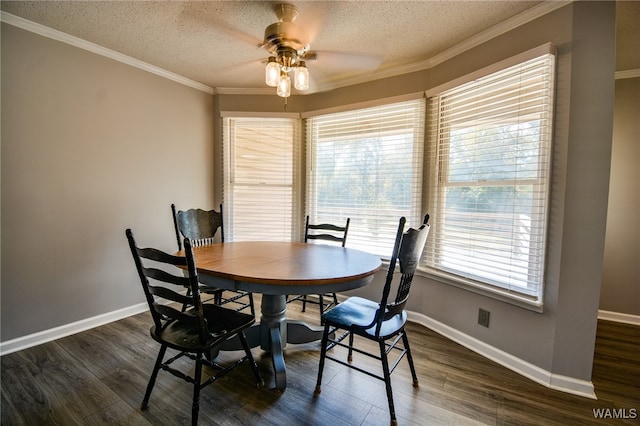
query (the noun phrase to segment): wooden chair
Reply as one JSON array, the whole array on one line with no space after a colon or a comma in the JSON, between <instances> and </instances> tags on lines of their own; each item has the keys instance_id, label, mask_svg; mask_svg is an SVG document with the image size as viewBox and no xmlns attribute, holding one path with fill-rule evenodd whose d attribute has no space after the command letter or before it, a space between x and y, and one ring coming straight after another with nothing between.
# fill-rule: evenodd
<instances>
[{"instance_id":1,"label":"wooden chair","mask_svg":"<svg viewBox=\"0 0 640 426\"><path fill-rule=\"evenodd\" d=\"M232 310L213 304L202 304L197 273L191 245L188 239L184 240L185 256L175 256L153 248L138 248L131 229L127 229L126 234L134 261L140 278L153 321L150 331L151 337L161 345L140 409L146 409L159 371L164 370L194 385L192 408L192 426L197 424L199 408L199 396L202 389L225 375L245 361L249 362L259 388L264 384L247 342L244 330L255 323L255 318L250 315ZM220 344L237 335L245 352L243 357L224 366L202 357L216 350ZM195 371L192 376L171 365L175 361L187 357L195 361ZM205 381L201 382L203 364L215 370L216 374ZM167 348L178 351L178 354L164 361ZM173 266L180 267L182 271L175 269L180 274L174 275L170 271ZM187 287L191 292L187 295L179 293ZM187 306L184 312L176 307Z\"/></svg>"},{"instance_id":2,"label":"wooden chair","mask_svg":"<svg viewBox=\"0 0 640 426\"><path fill-rule=\"evenodd\" d=\"M175 204L171 204L172 215L173 217L176 237L179 250L182 250L182 238L188 238L193 247L199 247L214 244L217 231L220 230L220 243L224 243L224 230L223 211L222 204L220 204L220 211L196 209L191 209L184 211L176 210ZM202 285L200 291L207 294L212 294L214 303L219 305L230 304L235 310L240 311L244 310L248 308L253 316L255 316L254 302L252 293L239 290L225 290ZM227 297L226 294L233 294Z\"/></svg>"},{"instance_id":3,"label":"wooden chair","mask_svg":"<svg viewBox=\"0 0 640 426\"><path fill-rule=\"evenodd\" d=\"M413 277L426 242L429 230L429 215L425 215L422 226L418 229L409 229L403 233L404 226L406 221L404 217L400 219L393 251L381 299L377 302L359 297L352 297L329 310L322 315L324 326L318 375L315 395L321 394L321 382L326 358L385 382L392 426L397 424L391 386L390 375L405 355L410 367L414 387L419 387L405 327L407 316L405 309ZM382 376L352 364L354 351L382 362ZM354 346L354 335L377 342L379 347L379 354L367 352ZM391 302L389 298L397 260L401 273L395 299ZM336 346L348 348L347 362L329 355L328 351ZM390 369L388 355L393 351L399 355ZM341 342L348 336L348 346ZM337 330L342 330L345 332L339 336Z\"/></svg>"},{"instance_id":4,"label":"wooden chair","mask_svg":"<svg viewBox=\"0 0 640 426\"><path fill-rule=\"evenodd\" d=\"M310 240L323 240L341 244L342 248L345 246L350 222L350 218L347 218L345 226L339 226L331 224L310 224L308 214L306 217L304 242L306 243ZM302 312L306 312L306 303L317 304L320 308L320 317L329 308L338 304L336 293L324 293L326 294L287 296L287 303L298 301L302 301ZM325 298L329 298L329 302L325 303Z\"/></svg>"}]
</instances>

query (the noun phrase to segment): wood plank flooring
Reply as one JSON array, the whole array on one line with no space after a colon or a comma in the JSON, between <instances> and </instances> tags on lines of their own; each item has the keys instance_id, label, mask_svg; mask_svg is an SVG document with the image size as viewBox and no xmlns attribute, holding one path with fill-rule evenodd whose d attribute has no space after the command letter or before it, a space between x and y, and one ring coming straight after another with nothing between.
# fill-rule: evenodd
<instances>
[{"instance_id":1,"label":"wood plank flooring","mask_svg":"<svg viewBox=\"0 0 640 426\"><path fill-rule=\"evenodd\" d=\"M410 324L408 330L420 383L419 389L413 389L407 364L404 359L392 376L396 411L401 425L513 425L640 424L640 327L599 321L593 372L597 401L548 389L486 359L422 326ZM149 336L150 316L145 313L49 343L1 357L1 425L169 425L190 424L192 386L164 372L160 373L147 410L141 411L139 407L159 346ZM321 396L313 397L319 357L318 343L286 346L287 388L285 392L256 388L248 365L242 365L227 376L203 390L201 394L200 425L387 425L389 420L384 383L331 362L326 363ZM273 387L270 358L256 347L253 351L267 385ZM289 304L288 316L318 323L317 306L308 307L306 314L300 312L300 303ZM599 410L610 418L594 418L594 409ZM356 361L378 365L356 356Z\"/></svg>"}]
</instances>

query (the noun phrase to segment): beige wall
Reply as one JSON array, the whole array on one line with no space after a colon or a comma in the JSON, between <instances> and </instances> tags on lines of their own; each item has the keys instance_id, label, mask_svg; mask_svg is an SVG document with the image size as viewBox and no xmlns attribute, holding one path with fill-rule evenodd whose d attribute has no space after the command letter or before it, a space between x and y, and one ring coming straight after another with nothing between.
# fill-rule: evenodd
<instances>
[{"instance_id":1,"label":"beige wall","mask_svg":"<svg viewBox=\"0 0 640 426\"><path fill-rule=\"evenodd\" d=\"M1 338L5 341L144 302L124 233L125 228L132 227L140 243L173 249L175 242L169 204L213 206L213 96L109 59L34 34L2 23L2 115L1 144L2 225Z\"/></svg>"},{"instance_id":2,"label":"beige wall","mask_svg":"<svg viewBox=\"0 0 640 426\"><path fill-rule=\"evenodd\" d=\"M640 316L640 222L638 218L640 207L640 78L617 79L615 89L615 109L613 135L611 175L605 246L604 271L600 303L601 310Z\"/></svg>"}]
</instances>

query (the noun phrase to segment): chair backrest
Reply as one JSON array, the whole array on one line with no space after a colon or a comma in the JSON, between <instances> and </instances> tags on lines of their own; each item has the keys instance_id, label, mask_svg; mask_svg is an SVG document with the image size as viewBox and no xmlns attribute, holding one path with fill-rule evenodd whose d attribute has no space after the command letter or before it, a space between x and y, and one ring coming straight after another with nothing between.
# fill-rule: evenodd
<instances>
[{"instance_id":1,"label":"chair backrest","mask_svg":"<svg viewBox=\"0 0 640 426\"><path fill-rule=\"evenodd\" d=\"M157 331L162 329L172 322L179 321L192 329L196 330L202 344L206 342L209 335L201 301L197 274L191 245L188 239L184 240L185 256L177 256L152 248L138 248L131 229L127 229L126 234L143 289ZM183 310L177 309L169 305L167 301L177 303ZM192 290L185 295L180 293L186 288ZM170 272L174 268L176 275ZM187 274L183 273L186 268Z\"/></svg>"},{"instance_id":2,"label":"chair backrest","mask_svg":"<svg viewBox=\"0 0 640 426\"><path fill-rule=\"evenodd\" d=\"M331 224L309 224L309 217L307 214L306 218L304 243L309 241L307 240L323 240L341 243L342 247L345 246L348 233L350 218L347 218L345 226L339 226Z\"/></svg>"},{"instance_id":3,"label":"chair backrest","mask_svg":"<svg viewBox=\"0 0 640 426\"><path fill-rule=\"evenodd\" d=\"M180 251L182 248L182 239L187 238L190 240L192 247L196 247L213 244L216 233L220 228L220 241L224 243L224 236L223 213L222 204L220 204L220 211L213 210L191 209L184 211L176 211L176 207L173 203L171 206L174 223L177 242Z\"/></svg>"},{"instance_id":4,"label":"chair backrest","mask_svg":"<svg viewBox=\"0 0 640 426\"><path fill-rule=\"evenodd\" d=\"M410 228L404 233L404 228L406 221L405 217L400 218L393 251L389 266L379 310L376 316L376 333L378 334L383 321L403 312L408 299L411 286L415 272L426 243L430 227L428 223L430 215L426 214L422 224L418 229ZM396 295L395 299L389 303L389 297L396 267L396 263L399 263L401 273Z\"/></svg>"}]
</instances>

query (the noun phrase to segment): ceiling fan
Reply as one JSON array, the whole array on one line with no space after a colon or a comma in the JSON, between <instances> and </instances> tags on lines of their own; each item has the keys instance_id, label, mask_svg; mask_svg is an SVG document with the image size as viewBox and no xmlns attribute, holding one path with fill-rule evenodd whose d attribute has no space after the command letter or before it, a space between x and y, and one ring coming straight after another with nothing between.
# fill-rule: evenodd
<instances>
[{"instance_id":1,"label":"ceiling fan","mask_svg":"<svg viewBox=\"0 0 640 426\"><path fill-rule=\"evenodd\" d=\"M307 90L309 86L309 72L306 66L306 60L316 58L309 53L310 47L308 37L304 29L294 22L300 14L295 5L288 3L283 3L274 5L274 11L279 21L270 25L265 29L263 42L261 46L270 53L265 71L265 84L276 88L277 95L286 98L291 95L291 80L290 73L294 74L294 87L298 90Z\"/></svg>"},{"instance_id":2,"label":"ceiling fan","mask_svg":"<svg viewBox=\"0 0 640 426\"><path fill-rule=\"evenodd\" d=\"M330 50L318 49L322 41L327 45L336 45L335 28L328 40L321 40L323 29L327 28L326 21L332 16L337 16L333 2L305 2L299 7L283 0L271 2L247 2L252 8L248 14L249 19L238 21L238 16L247 12L241 7L224 6L230 9L220 9L219 3L228 3L234 5L241 2L188 2L181 13L181 19L186 21L187 28L194 28L203 31L210 27L223 34L225 38L232 39L245 46L233 66L236 73L250 72L255 74L256 69L269 70L264 82L276 89L276 93L286 98L297 90L320 91L331 90L340 79L353 77L362 72L370 72L378 69L382 61L381 54L344 49L348 44L339 43ZM263 13L267 11L271 12L269 21L274 22L256 33L247 31L250 22L255 22L255 13ZM310 49L312 44L317 44L313 50ZM247 48L254 48L247 52Z\"/></svg>"},{"instance_id":3,"label":"ceiling fan","mask_svg":"<svg viewBox=\"0 0 640 426\"><path fill-rule=\"evenodd\" d=\"M380 56L363 53L330 51L311 51L310 43L317 32L319 25L317 21L310 28L306 28L296 22L300 14L298 8L290 3L276 3L273 8L278 21L266 27L263 40L258 46L264 48L269 54L265 70L265 83L269 86L276 87L276 94L287 99L291 94L292 79L294 88L301 91L309 89L310 77L307 62L313 60L321 60L324 67L344 70L348 69L369 70L377 68L382 60Z\"/></svg>"}]
</instances>

